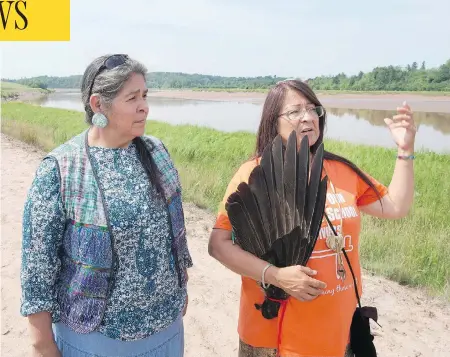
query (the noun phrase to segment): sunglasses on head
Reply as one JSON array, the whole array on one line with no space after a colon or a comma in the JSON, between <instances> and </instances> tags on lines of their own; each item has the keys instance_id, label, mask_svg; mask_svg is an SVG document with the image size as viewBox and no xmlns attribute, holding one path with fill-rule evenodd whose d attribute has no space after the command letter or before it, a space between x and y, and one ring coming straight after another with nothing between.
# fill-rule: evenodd
<instances>
[{"instance_id":1,"label":"sunglasses on head","mask_svg":"<svg viewBox=\"0 0 450 357\"><path fill-rule=\"evenodd\" d=\"M88 97L88 101L90 97L91 96L94 83L97 76L105 69L110 70L119 66L125 63L128 58L129 58L128 55L122 54L115 54L106 58L95 74L92 80L89 90Z\"/></svg>"}]
</instances>

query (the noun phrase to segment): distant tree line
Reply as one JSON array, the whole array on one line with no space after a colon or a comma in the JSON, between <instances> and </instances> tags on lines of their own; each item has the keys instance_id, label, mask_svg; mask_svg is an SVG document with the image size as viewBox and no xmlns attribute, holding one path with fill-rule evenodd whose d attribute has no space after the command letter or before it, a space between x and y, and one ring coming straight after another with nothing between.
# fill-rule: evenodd
<instances>
[{"instance_id":1,"label":"distant tree line","mask_svg":"<svg viewBox=\"0 0 450 357\"><path fill-rule=\"evenodd\" d=\"M397 66L377 67L370 72L366 73L360 72L357 75L349 76L343 73L333 76L322 76L307 80L314 89L329 90L379 91L450 91L450 59L445 63L437 68L427 69L424 61L420 66L415 62L405 68Z\"/></svg>"},{"instance_id":2,"label":"distant tree line","mask_svg":"<svg viewBox=\"0 0 450 357\"><path fill-rule=\"evenodd\" d=\"M305 80L315 89L320 90L383 91L450 91L450 59L446 63L436 68L427 69L424 61L420 65L416 62L404 67L396 66L378 67L367 73L360 72L356 75L347 75L343 73L332 76L321 76ZM170 72L152 72L148 74L147 84L149 88L166 89L193 89L240 89L244 90L267 89L286 78L273 75L254 77L228 77L208 75ZM35 87L44 88L80 88L82 75L73 75L65 77L43 76L13 80L4 80Z\"/></svg>"},{"instance_id":3,"label":"distant tree line","mask_svg":"<svg viewBox=\"0 0 450 357\"><path fill-rule=\"evenodd\" d=\"M47 81L43 80L41 80L37 77L33 78L25 79L18 81L16 81L17 83L28 86L28 87L35 88L48 89L49 86Z\"/></svg>"},{"instance_id":4,"label":"distant tree line","mask_svg":"<svg viewBox=\"0 0 450 357\"><path fill-rule=\"evenodd\" d=\"M154 73L149 73L147 83L150 88L158 88L162 89L175 88L179 89L184 88L236 88L249 90L254 89L262 89L271 87L278 81L282 79L275 76L243 77L226 77L209 75L166 72L152 72Z\"/></svg>"},{"instance_id":5,"label":"distant tree line","mask_svg":"<svg viewBox=\"0 0 450 357\"><path fill-rule=\"evenodd\" d=\"M256 89L261 89L268 88L283 78L279 78L275 76L245 77L227 77L207 75L166 72L150 72L147 76L147 84L149 88L168 89L195 88L236 88L249 90ZM5 79L5 81L10 81L25 85L38 82L48 86L48 88L81 88L82 75L73 75L68 77L41 76L16 80Z\"/></svg>"},{"instance_id":6,"label":"distant tree line","mask_svg":"<svg viewBox=\"0 0 450 357\"><path fill-rule=\"evenodd\" d=\"M9 81L28 86L33 87L36 82L40 85L47 87L42 89L53 88L80 88L82 76L80 75L72 75L64 77L48 76L41 76L28 78L24 78L17 80L13 80L5 79L5 81Z\"/></svg>"}]
</instances>

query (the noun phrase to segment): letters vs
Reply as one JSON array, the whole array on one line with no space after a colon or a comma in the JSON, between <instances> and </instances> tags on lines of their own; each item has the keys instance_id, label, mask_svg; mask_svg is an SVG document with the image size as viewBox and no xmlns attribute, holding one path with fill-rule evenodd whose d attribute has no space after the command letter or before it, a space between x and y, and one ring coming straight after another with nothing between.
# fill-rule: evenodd
<instances>
[{"instance_id":1,"label":"letters vs","mask_svg":"<svg viewBox=\"0 0 450 357\"><path fill-rule=\"evenodd\" d=\"M8 21L11 15L13 18L11 20L14 20L14 29L19 30L25 30L28 25L28 19L25 14L26 6L26 1L0 1L0 11L3 29L6 30L8 25Z\"/></svg>"}]
</instances>

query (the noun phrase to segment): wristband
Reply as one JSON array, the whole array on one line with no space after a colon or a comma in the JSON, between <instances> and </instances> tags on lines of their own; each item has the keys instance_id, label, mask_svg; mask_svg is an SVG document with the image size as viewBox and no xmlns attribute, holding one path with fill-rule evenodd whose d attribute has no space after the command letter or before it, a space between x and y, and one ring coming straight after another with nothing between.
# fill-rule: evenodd
<instances>
[{"instance_id":1,"label":"wristband","mask_svg":"<svg viewBox=\"0 0 450 357\"><path fill-rule=\"evenodd\" d=\"M234 230L233 230L231 234L231 236L232 244L235 245L236 243L236 236Z\"/></svg>"},{"instance_id":2,"label":"wristband","mask_svg":"<svg viewBox=\"0 0 450 357\"><path fill-rule=\"evenodd\" d=\"M266 265L262 272L262 278L261 280L262 286L265 290L266 289L271 285L269 284L265 285L265 274L268 268L269 268L274 265L270 264L268 264Z\"/></svg>"},{"instance_id":3,"label":"wristband","mask_svg":"<svg viewBox=\"0 0 450 357\"><path fill-rule=\"evenodd\" d=\"M415 159L415 155L397 155L397 159L406 160L413 160Z\"/></svg>"}]
</instances>

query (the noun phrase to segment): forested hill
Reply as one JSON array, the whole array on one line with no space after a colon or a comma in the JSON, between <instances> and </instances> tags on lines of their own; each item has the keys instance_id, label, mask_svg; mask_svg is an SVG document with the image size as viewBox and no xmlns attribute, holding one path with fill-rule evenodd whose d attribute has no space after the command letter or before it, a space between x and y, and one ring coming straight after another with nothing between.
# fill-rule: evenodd
<instances>
[{"instance_id":1,"label":"forested hill","mask_svg":"<svg viewBox=\"0 0 450 357\"><path fill-rule=\"evenodd\" d=\"M314 89L333 90L379 91L450 91L450 59L446 63L436 68L427 69L424 61L420 66L415 62L405 68L392 66L382 67L377 67L370 72L366 73L361 72L357 75L349 76L343 73L333 76L321 76L310 80L309 83Z\"/></svg>"},{"instance_id":2,"label":"forested hill","mask_svg":"<svg viewBox=\"0 0 450 357\"><path fill-rule=\"evenodd\" d=\"M209 75L180 73L172 72L150 72L147 76L147 83L150 88L159 88L163 89L170 88L233 88L250 89L267 88L284 78L279 78L275 76L255 77L226 77ZM29 86L43 85L52 88L80 88L82 76L80 74L67 77L60 77L42 76L17 80L14 81ZM7 82L12 80L5 79Z\"/></svg>"},{"instance_id":3,"label":"forested hill","mask_svg":"<svg viewBox=\"0 0 450 357\"><path fill-rule=\"evenodd\" d=\"M300 78L307 81L314 89L325 90L381 91L450 91L450 59L446 63L436 68L426 68L425 61L420 64L415 62L405 67L394 66L378 67L367 73L360 72L356 75L347 75L343 73L327 76L321 76L314 78ZM151 72L148 76L148 86L152 88L167 89L193 88L215 89L234 89L251 90L266 89L272 86L277 82L285 78L274 76L248 77L228 77L197 74L192 74L168 72ZM81 75L73 75L66 77L58 77L44 76L14 80L4 79L33 87L50 88L80 88Z\"/></svg>"}]
</instances>

